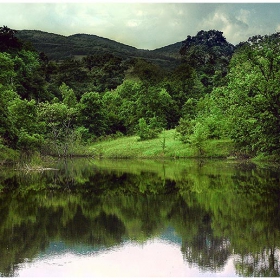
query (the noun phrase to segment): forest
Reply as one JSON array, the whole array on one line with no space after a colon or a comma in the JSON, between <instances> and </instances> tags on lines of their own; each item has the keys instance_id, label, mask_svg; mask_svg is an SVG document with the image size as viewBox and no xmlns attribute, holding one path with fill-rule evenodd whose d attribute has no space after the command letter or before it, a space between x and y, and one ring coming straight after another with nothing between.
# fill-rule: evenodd
<instances>
[{"instance_id":1,"label":"forest","mask_svg":"<svg viewBox=\"0 0 280 280\"><path fill-rule=\"evenodd\" d=\"M109 52L87 54L79 58L71 57L59 60L49 59L45 53L37 51L31 43L17 37L17 32L4 25L0 30L0 159L12 159L19 153L37 153L41 155L64 156L75 155L73 148L79 155L78 149L98 141L133 135L139 135L139 142L158 137L159 133L165 130L175 129L183 143L197 146L202 153L202 143L208 139L231 139L239 153L251 157L262 155L277 159L280 151L280 91L279 87L280 69L280 33L253 36L235 46L227 42L222 32L217 30L199 31L196 36L189 36L183 41L179 50L180 62L176 67L164 67L140 57L122 57Z\"/></svg>"}]
</instances>

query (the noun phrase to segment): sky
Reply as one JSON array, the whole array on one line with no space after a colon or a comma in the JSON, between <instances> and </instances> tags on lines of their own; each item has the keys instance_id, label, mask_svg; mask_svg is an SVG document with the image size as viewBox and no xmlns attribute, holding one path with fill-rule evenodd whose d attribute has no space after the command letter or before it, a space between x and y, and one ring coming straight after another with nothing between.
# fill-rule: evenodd
<instances>
[{"instance_id":1,"label":"sky","mask_svg":"<svg viewBox=\"0 0 280 280\"><path fill-rule=\"evenodd\" d=\"M195 36L198 31L215 29L223 32L224 37L232 44L237 44L242 41L246 41L250 36L270 34L280 31L280 3L274 2L267 3L255 2L244 3L240 2L187 2L177 1L161 2L141 1L137 2L131 1L127 2L109 1L86 1L86 2L63 1L52 2L30 1L24 2L18 1L0 2L0 26L5 25L12 29L19 30L27 29L44 31L68 36L79 33L91 34L103 37L141 49L147 49L152 50L185 40L188 35Z\"/></svg>"}]
</instances>

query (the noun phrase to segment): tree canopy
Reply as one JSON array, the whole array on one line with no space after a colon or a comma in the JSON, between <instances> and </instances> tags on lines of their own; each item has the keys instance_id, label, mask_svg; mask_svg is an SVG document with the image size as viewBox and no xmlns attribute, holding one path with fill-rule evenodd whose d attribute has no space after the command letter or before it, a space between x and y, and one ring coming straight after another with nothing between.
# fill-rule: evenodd
<instances>
[{"instance_id":1,"label":"tree canopy","mask_svg":"<svg viewBox=\"0 0 280 280\"><path fill-rule=\"evenodd\" d=\"M132 59L117 56L111 53L94 54L57 61L50 60L44 53L38 53L26 42L21 41L15 36L16 32L5 26L0 29L0 71L1 117L0 138L9 147L28 150L28 142L34 149L54 151L63 146L62 142L85 141L94 141L107 135L131 135L139 133L139 124L143 128L158 131L176 128L183 142L189 145L195 145L203 155L203 143L208 139L231 138L236 144L236 148L250 156L262 153L271 155L279 153L280 131L280 107L279 86L280 66L279 47L280 37L279 33L262 36L253 36L246 41L234 46L227 42L222 32L214 30L207 31L201 30L194 37L188 36L180 48L181 64L176 68L172 67L168 70L140 57ZM50 120L49 116L61 115L62 111L70 123L56 120ZM69 140L53 135L58 132L62 135L67 136ZM152 137L157 137L157 133L151 133ZM19 120L19 111L23 117Z\"/></svg>"}]
</instances>

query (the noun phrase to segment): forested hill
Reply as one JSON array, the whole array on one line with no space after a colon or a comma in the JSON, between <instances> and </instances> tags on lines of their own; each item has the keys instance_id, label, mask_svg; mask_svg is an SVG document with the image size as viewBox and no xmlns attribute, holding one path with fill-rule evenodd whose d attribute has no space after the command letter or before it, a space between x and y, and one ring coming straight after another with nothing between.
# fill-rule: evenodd
<instances>
[{"instance_id":1,"label":"forested hill","mask_svg":"<svg viewBox=\"0 0 280 280\"><path fill-rule=\"evenodd\" d=\"M39 31L16 31L4 26L0 30L0 159L3 146L22 151L39 151L43 154L62 155L79 154L75 148L108 137L128 136L137 134L141 141L157 137L161 131L176 128L176 135L184 144L193 146L197 151L198 156L204 156L206 143L213 140L232 140L239 152L252 156L257 155L279 157L280 151L280 92L279 88L280 70L280 32L270 35L254 36L236 46L228 43L222 32L217 30L199 31L196 36L188 36L185 41L167 46L151 51L138 49L103 38L92 35L78 34L66 37ZM164 140L162 146L163 151L166 145Z\"/></svg>"},{"instance_id":2,"label":"forested hill","mask_svg":"<svg viewBox=\"0 0 280 280\"><path fill-rule=\"evenodd\" d=\"M181 42L180 42L152 51L140 49L130 46L105 38L94 35L82 34L77 34L69 36L65 36L36 30L19 30L16 34L17 37L24 41L29 41L38 52L43 52L52 60L63 60L67 58L77 58L93 54L102 55L106 53L110 53L123 59L136 58L142 58L154 63L162 67L166 67L173 68L178 65L181 57L179 52L181 47Z\"/></svg>"}]
</instances>

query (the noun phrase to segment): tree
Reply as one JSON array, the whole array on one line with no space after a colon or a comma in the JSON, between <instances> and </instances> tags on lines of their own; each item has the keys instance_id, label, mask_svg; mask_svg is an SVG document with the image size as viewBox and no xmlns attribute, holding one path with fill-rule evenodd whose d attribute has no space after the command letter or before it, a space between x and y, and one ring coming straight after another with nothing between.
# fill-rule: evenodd
<instances>
[{"instance_id":1,"label":"tree","mask_svg":"<svg viewBox=\"0 0 280 280\"><path fill-rule=\"evenodd\" d=\"M101 55L96 54L88 56L83 59L83 63L89 71L88 75L91 83L94 86L89 90L93 91L100 92L100 93L105 91L114 89L122 83L125 76L124 72L127 67L121 58L117 57L110 53L105 53Z\"/></svg>"},{"instance_id":2,"label":"tree","mask_svg":"<svg viewBox=\"0 0 280 280\"><path fill-rule=\"evenodd\" d=\"M78 105L80 114L79 117L79 121L80 125L84 126L88 131L89 135L93 138L97 136L98 137L105 134L107 129L107 117L105 109L103 103L102 99L98 93L94 92L87 92L82 95L80 102Z\"/></svg>"},{"instance_id":3,"label":"tree","mask_svg":"<svg viewBox=\"0 0 280 280\"><path fill-rule=\"evenodd\" d=\"M17 77L15 80L15 84L16 90L21 97L25 99L30 99L32 98L38 101L44 101L47 95L46 88L46 84L43 76L41 72L41 67L38 53L30 51L22 50L18 52L14 59L14 66Z\"/></svg>"},{"instance_id":4,"label":"tree","mask_svg":"<svg viewBox=\"0 0 280 280\"><path fill-rule=\"evenodd\" d=\"M11 147L15 148L16 142L16 135L15 130L12 124L12 118L10 118L10 113L8 109L10 102L11 102L19 97L16 92L15 92L11 89L7 89L7 88L0 84L0 136L3 140L3 143Z\"/></svg>"},{"instance_id":5,"label":"tree","mask_svg":"<svg viewBox=\"0 0 280 280\"><path fill-rule=\"evenodd\" d=\"M138 121L141 117L136 114L138 114L137 109L138 111L137 104L137 99L142 86L142 83L129 80L125 80L121 85L116 88L116 93L120 96L121 100L119 108L119 110L117 113L122 120L127 134L131 134L135 133L135 128L138 124Z\"/></svg>"},{"instance_id":6,"label":"tree","mask_svg":"<svg viewBox=\"0 0 280 280\"><path fill-rule=\"evenodd\" d=\"M89 77L88 77L86 69L84 69L82 63L76 60L72 59L67 59L61 62L58 66L58 68L53 82L59 87L62 83L64 83L74 90L78 99L80 99L81 95L85 92L85 89L88 90L89 82Z\"/></svg>"},{"instance_id":7,"label":"tree","mask_svg":"<svg viewBox=\"0 0 280 280\"><path fill-rule=\"evenodd\" d=\"M73 108L77 105L77 101L76 96L73 90L64 83L62 83L62 84L59 88L61 95L62 95L63 103L69 107L69 108Z\"/></svg>"},{"instance_id":8,"label":"tree","mask_svg":"<svg viewBox=\"0 0 280 280\"><path fill-rule=\"evenodd\" d=\"M132 71L133 75L137 77L143 82L154 85L155 84L159 83L163 78L164 73L162 69L158 66L146 61L142 59L137 59L134 63L133 69Z\"/></svg>"},{"instance_id":9,"label":"tree","mask_svg":"<svg viewBox=\"0 0 280 280\"><path fill-rule=\"evenodd\" d=\"M14 61L11 56L10 54L3 52L2 54L0 51L0 63L1 67L0 74L0 84L1 84L7 87L12 87L14 83L14 78L16 77L16 73L14 70Z\"/></svg>"},{"instance_id":10,"label":"tree","mask_svg":"<svg viewBox=\"0 0 280 280\"><path fill-rule=\"evenodd\" d=\"M197 33L197 36L188 36L186 40L182 42L182 46L180 50L181 55L183 60L196 70L200 80L204 86L205 93L210 93L214 85L221 82L218 80L219 76L221 80L227 73L229 62L231 58L235 48L232 44L228 43L223 35L223 32L215 30L211 30L207 31L202 30Z\"/></svg>"},{"instance_id":11,"label":"tree","mask_svg":"<svg viewBox=\"0 0 280 280\"><path fill-rule=\"evenodd\" d=\"M180 118L178 125L177 127L176 125L176 132L179 133L179 139L184 143L188 143L190 142L189 138L192 133L193 133L193 129L196 121L185 118Z\"/></svg>"},{"instance_id":12,"label":"tree","mask_svg":"<svg viewBox=\"0 0 280 280\"><path fill-rule=\"evenodd\" d=\"M54 102L52 103L46 102L38 104L39 120L45 123L46 128L47 148L49 153L53 153L59 156L68 156L70 147L73 143L75 139L74 125L77 117L77 108L70 108L65 104L61 102Z\"/></svg>"},{"instance_id":13,"label":"tree","mask_svg":"<svg viewBox=\"0 0 280 280\"><path fill-rule=\"evenodd\" d=\"M140 138L139 140L141 141L149 139L152 139L157 137L160 131L156 122L156 118L154 118L150 119L150 123L148 125L144 118L140 118L138 124L137 134Z\"/></svg>"},{"instance_id":14,"label":"tree","mask_svg":"<svg viewBox=\"0 0 280 280\"><path fill-rule=\"evenodd\" d=\"M15 37L16 31L7 27L8 26L2 26L4 27L0 27L0 52L12 51L21 49L22 45L18 38Z\"/></svg>"},{"instance_id":15,"label":"tree","mask_svg":"<svg viewBox=\"0 0 280 280\"><path fill-rule=\"evenodd\" d=\"M253 154L260 153L277 154L280 150L280 92L279 88L280 70L280 33L276 33L269 36L255 36L251 38L236 52L231 61L230 68L230 72L228 76L228 84L225 89L227 94L228 106L227 113L229 117L231 125L231 136L237 144L248 152Z\"/></svg>"},{"instance_id":16,"label":"tree","mask_svg":"<svg viewBox=\"0 0 280 280\"><path fill-rule=\"evenodd\" d=\"M199 156L203 155L204 151L204 143L209 137L209 132L207 126L204 125L197 121L193 129L193 132L189 137L190 144L194 146L198 151Z\"/></svg>"},{"instance_id":17,"label":"tree","mask_svg":"<svg viewBox=\"0 0 280 280\"><path fill-rule=\"evenodd\" d=\"M162 88L158 86L147 86L144 84L142 84L141 87L136 96L137 97L136 102L136 111L135 113L139 119L143 117L147 119L150 118L157 117L158 122L162 128L171 128L174 124L172 123L173 119L173 113L175 105L171 97L165 88Z\"/></svg>"},{"instance_id":18,"label":"tree","mask_svg":"<svg viewBox=\"0 0 280 280\"><path fill-rule=\"evenodd\" d=\"M102 97L102 101L104 105L104 108L106 108L107 120L108 129L108 133L113 134L118 132L125 133L126 133L125 120L121 114L121 109L126 99L122 99L118 91L117 90L111 91L113 90L109 91L106 91L104 95Z\"/></svg>"},{"instance_id":19,"label":"tree","mask_svg":"<svg viewBox=\"0 0 280 280\"><path fill-rule=\"evenodd\" d=\"M9 120L14 130L17 140L16 147L21 150L28 151L32 151L36 150L41 147L43 142L44 124L38 121L37 107L35 100L27 101L29 100L23 100L18 97L13 100L9 102L8 108L9 116Z\"/></svg>"}]
</instances>

